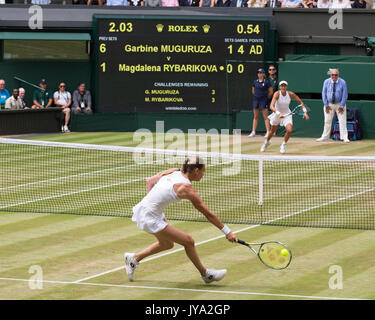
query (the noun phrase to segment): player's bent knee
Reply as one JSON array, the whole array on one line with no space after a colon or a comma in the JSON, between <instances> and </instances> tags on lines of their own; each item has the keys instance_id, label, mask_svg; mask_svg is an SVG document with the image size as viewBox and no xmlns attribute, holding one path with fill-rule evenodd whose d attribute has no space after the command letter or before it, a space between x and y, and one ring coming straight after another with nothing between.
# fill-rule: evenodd
<instances>
[{"instance_id":1,"label":"player's bent knee","mask_svg":"<svg viewBox=\"0 0 375 320\"><path fill-rule=\"evenodd\" d=\"M193 238L190 236L188 234L185 240L185 246L189 246L193 247L195 246L195 242Z\"/></svg>"},{"instance_id":2,"label":"player's bent knee","mask_svg":"<svg viewBox=\"0 0 375 320\"><path fill-rule=\"evenodd\" d=\"M167 250L172 249L174 246L174 242L172 241L168 242L166 242L161 245L163 245L163 249L164 248Z\"/></svg>"}]
</instances>

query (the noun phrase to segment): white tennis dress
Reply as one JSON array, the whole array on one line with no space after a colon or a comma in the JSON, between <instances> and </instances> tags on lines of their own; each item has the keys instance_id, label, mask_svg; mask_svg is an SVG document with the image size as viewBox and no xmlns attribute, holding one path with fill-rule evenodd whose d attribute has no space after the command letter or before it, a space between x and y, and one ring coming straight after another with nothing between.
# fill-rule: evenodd
<instances>
[{"instance_id":1,"label":"white tennis dress","mask_svg":"<svg viewBox=\"0 0 375 320\"><path fill-rule=\"evenodd\" d=\"M176 171L168 175L162 177L153 187L150 191L137 205L133 207L133 212L132 221L136 222L138 227L142 230L151 233L156 233L164 229L168 224L163 220L165 216L163 212L166 207L170 204L180 200L173 189L174 185L178 183L184 183L191 184L191 181L184 177L181 171Z\"/></svg>"},{"instance_id":2,"label":"white tennis dress","mask_svg":"<svg viewBox=\"0 0 375 320\"><path fill-rule=\"evenodd\" d=\"M287 114L291 112L290 108L289 107L291 100L290 96L288 91L286 91L286 95L284 97L281 92L280 90L279 92L279 97L275 104L276 111L278 111L282 114ZM272 113L268 118L270 119L270 124L273 125L278 125L285 126L288 124L293 124L293 119L291 114L283 118L279 118L279 117L276 113Z\"/></svg>"}]
</instances>

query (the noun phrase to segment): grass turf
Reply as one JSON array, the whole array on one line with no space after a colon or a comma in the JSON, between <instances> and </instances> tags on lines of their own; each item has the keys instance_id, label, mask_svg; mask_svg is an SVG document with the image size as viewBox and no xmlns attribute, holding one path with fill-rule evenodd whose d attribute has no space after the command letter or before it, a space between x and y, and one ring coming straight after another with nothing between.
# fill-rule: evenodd
<instances>
[{"instance_id":1,"label":"grass turf","mask_svg":"<svg viewBox=\"0 0 375 320\"><path fill-rule=\"evenodd\" d=\"M288 269L281 271L267 269L244 247L229 243L224 238L203 242L221 235L210 223L196 222L172 221L170 223L194 236L201 259L207 267L228 268L228 274L221 282L205 286L180 246L176 245L169 254L142 263L137 270L135 283L129 282L123 269L119 269L123 264L122 256L125 251L136 251L153 242L153 237L137 229L130 219L113 217L3 212L0 217L0 299L207 299L312 299L316 297L347 298L375 298L375 289L370 285L375 280L373 251L375 247L374 231L266 226L230 225L233 230L248 228L237 235L247 241L277 240L287 243L293 252L293 261ZM36 138L43 140L104 144L127 145L135 146L132 140L132 134L94 133L84 134L75 133L66 135L52 135ZM321 154L340 155L352 155L350 149L363 150L356 155L373 155L374 141L367 140L358 148L357 142L352 144L326 143L330 148L321 148ZM28 279L33 276L28 269L35 264L43 268L43 289L30 289ZM330 289L329 280L334 275L328 272L335 264L343 269L343 290ZM304 138L294 142L305 146L302 154L317 154L316 145ZM244 140L242 151L259 153L259 140ZM293 153L292 140L287 153ZM99 276L94 276L113 269L113 271ZM73 282L88 277L90 278L77 283Z\"/></svg>"}]
</instances>

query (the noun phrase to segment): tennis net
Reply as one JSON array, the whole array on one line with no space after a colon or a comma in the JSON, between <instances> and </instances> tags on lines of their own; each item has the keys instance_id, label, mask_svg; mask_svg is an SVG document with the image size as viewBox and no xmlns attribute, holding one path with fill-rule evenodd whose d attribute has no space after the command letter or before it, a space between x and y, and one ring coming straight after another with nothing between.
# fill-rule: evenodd
<instances>
[{"instance_id":1,"label":"tennis net","mask_svg":"<svg viewBox=\"0 0 375 320\"><path fill-rule=\"evenodd\" d=\"M193 182L193 186L197 189L206 205L225 223L260 224L287 226L320 227L362 229L375 229L375 157L335 157L267 156L192 152L62 143L0 138L0 145L2 163L0 169L0 212L11 212L57 213L132 217L132 207L146 195L145 179L167 168L180 167L187 155L199 155L205 159L207 166L204 178L199 182ZM207 221L204 216L195 209L190 202L185 200L172 205L165 210L167 219L190 221Z\"/></svg>"}]
</instances>

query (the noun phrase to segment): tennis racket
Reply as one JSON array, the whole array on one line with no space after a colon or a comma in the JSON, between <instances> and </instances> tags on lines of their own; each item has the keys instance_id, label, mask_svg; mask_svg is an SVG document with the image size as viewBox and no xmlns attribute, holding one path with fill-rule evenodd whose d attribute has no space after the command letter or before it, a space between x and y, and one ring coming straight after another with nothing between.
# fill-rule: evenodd
<instances>
[{"instance_id":1,"label":"tennis racket","mask_svg":"<svg viewBox=\"0 0 375 320\"><path fill-rule=\"evenodd\" d=\"M285 115L284 116L284 117L290 115L295 115L304 116L304 114L309 112L311 110L308 106L304 105L297 105L292 111Z\"/></svg>"},{"instance_id":2,"label":"tennis racket","mask_svg":"<svg viewBox=\"0 0 375 320\"><path fill-rule=\"evenodd\" d=\"M253 253L257 255L261 262L268 267L276 270L280 270L284 269L288 267L292 259L292 253L290 249L285 245L280 242L274 241L269 241L261 243L254 243L250 244L238 239L238 243L248 247ZM253 247L258 246L258 252Z\"/></svg>"}]
</instances>

